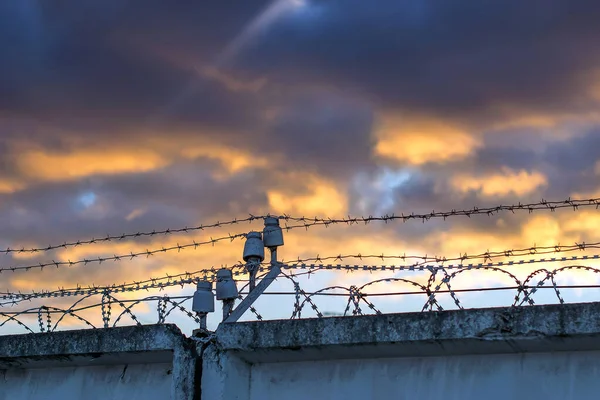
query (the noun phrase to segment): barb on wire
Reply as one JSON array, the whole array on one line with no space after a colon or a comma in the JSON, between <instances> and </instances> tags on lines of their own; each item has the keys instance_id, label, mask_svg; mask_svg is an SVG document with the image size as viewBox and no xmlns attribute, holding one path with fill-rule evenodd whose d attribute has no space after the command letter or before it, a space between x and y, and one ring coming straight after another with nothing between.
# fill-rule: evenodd
<instances>
[{"instance_id":1,"label":"barb on wire","mask_svg":"<svg viewBox=\"0 0 600 400\"><path fill-rule=\"evenodd\" d=\"M5 292L0 292L0 299L5 300L10 300L9 304L19 300L29 300L37 298L51 298L84 295L90 295L107 292L109 293L128 292L155 289L163 289L174 286L183 286L189 284L195 283L199 280L207 280L215 283L217 269L213 268L177 274L120 284L114 284L107 286L87 286L89 287L78 286L74 288L63 288L51 291L43 291L27 293ZM237 264L229 268L234 276L246 275L245 266L241 264ZM261 264L259 271L263 269L265 264ZM0 306L8 304L6 303L0 303Z\"/></svg>"},{"instance_id":2,"label":"barb on wire","mask_svg":"<svg viewBox=\"0 0 600 400\"><path fill-rule=\"evenodd\" d=\"M163 301L174 306L159 319L158 323L165 323L166 319L175 308L195 322L199 324L199 318L182 305L186 301L190 300L192 296L180 296L168 297L152 296L140 299L126 300L120 300L111 295L103 294L101 301L89 305L76 307L81 303L82 298L67 309L45 306L36 307L14 312L0 312L0 328L10 322L14 322L31 333L35 332L26 322L27 316L35 316L40 332L52 332L56 330L61 322L67 315L83 323L88 327L95 329L97 327L87 319L81 315L81 312L93 309L100 309L100 313L102 318L104 328L111 327L111 307L111 303L119 305L122 311L115 320L112 326L115 327L124 315L128 315L137 325L141 325L139 318L132 312L133 307L140 304L145 304L156 301L160 308ZM57 322L52 326L52 316L58 316Z\"/></svg>"},{"instance_id":3,"label":"barb on wire","mask_svg":"<svg viewBox=\"0 0 600 400\"><path fill-rule=\"evenodd\" d=\"M570 208L576 211L584 207L600 207L600 198L580 199L573 199L569 198L561 201L547 201L543 199L539 202L533 203L521 203L510 205L501 205L485 208L473 207L472 209L435 212L417 214L413 213L409 214L391 214L375 217L377 216L337 218L338 219L326 218L294 217L285 215L279 218L285 221L301 222L301 225L286 227L283 229L291 229L299 227L303 227L307 228L312 226L319 225L345 224L350 225L363 223L367 224L371 222L382 222L418 220L425 222L435 218L446 219L450 217L463 216L470 217L476 215L486 215L491 216L501 212L507 212L526 211L529 213L536 211L547 210L553 212L559 209Z\"/></svg>"},{"instance_id":4,"label":"barb on wire","mask_svg":"<svg viewBox=\"0 0 600 400\"><path fill-rule=\"evenodd\" d=\"M117 255L111 256L87 258L73 261L69 260L65 261L51 261L21 266L13 266L0 268L0 273L5 272L29 271L38 269L42 270L49 267L55 268L64 267L70 267L80 265L86 265L94 263L100 264L109 261L113 261L132 260L141 257L149 257L158 254L177 250L179 251L191 248L196 249L200 246L209 245L213 245L219 242L227 240L232 241L237 239L246 237L247 233L240 233L229 235L198 242L196 241L182 245L178 244L166 247L136 252L132 252L128 254Z\"/></svg>"},{"instance_id":5,"label":"barb on wire","mask_svg":"<svg viewBox=\"0 0 600 400\"><path fill-rule=\"evenodd\" d=\"M486 267L504 267L519 266L531 264L545 263L564 262L600 260L600 254L565 257L557 257L533 259L513 261L505 261L471 264L457 264L453 265L435 264L424 264L420 263L407 265L368 265L314 264L284 264L284 268L289 269L298 269L300 270L309 269L313 271L319 270L342 271L340 270L353 271L363 271L367 272L386 271L394 272L411 271L430 271L434 275L436 271L446 269L480 269Z\"/></svg>"},{"instance_id":6,"label":"barb on wire","mask_svg":"<svg viewBox=\"0 0 600 400\"><path fill-rule=\"evenodd\" d=\"M486 262L496 258L508 258L552 254L556 254L577 251L584 251L592 249L600 249L600 242L596 242L588 243L582 242L570 245L534 246L522 248L497 251L488 251L476 254L471 254L463 253L456 257L412 255L403 254L399 255L395 254L341 254L329 256L320 256L308 257L291 261L300 264L313 262L316 263L322 263L328 261L343 261L346 259L377 259L382 260L417 261L409 265L416 266L431 263L444 264L448 262L461 262L458 264L454 264L454 267L464 266L463 262L467 260L482 259ZM511 265L522 261L505 261L504 265Z\"/></svg>"},{"instance_id":7,"label":"barb on wire","mask_svg":"<svg viewBox=\"0 0 600 400\"><path fill-rule=\"evenodd\" d=\"M310 292L303 290L297 277L308 272L293 274L284 272L278 279L291 282L294 290L281 292L265 292L264 295L287 295L293 301L291 319L301 318L303 310L308 303L319 319L325 317L313 299L319 296L340 296L347 299L344 315L382 314L382 309L376 305L376 298L383 296L401 296L416 295L425 296L422 311L443 310L439 296L447 293L453 300L456 307L460 309L467 307L460 299L460 294L465 293L512 290L516 293L512 307L535 304L533 295L541 289L549 289L554 291L559 304L564 304L565 300L560 291L564 289L600 288L599 284L577 285L559 285L555 279L559 274L574 270L579 270L600 275L600 269L582 265L568 265L553 270L539 269L522 280L510 272L498 267L492 267L484 265L476 268L463 267L454 271L447 271L445 266L423 269L430 274L425 283L396 276L390 276L369 281L361 286L355 285L348 287L337 285ZM151 296L123 301L107 290L80 298L66 309L48 305L43 305L22 310L0 312L0 329L7 324L15 324L29 332L34 332L36 324L39 332L52 332L58 329L65 318L70 317L87 327L96 328L89 314L92 309L98 312L96 319L101 319L103 327L113 327L122 322L124 316L128 316L132 322L138 325L143 324L139 313L135 313L136 305L156 303L157 319L158 324L165 323L172 312L177 311L195 323L199 323L198 317L183 305L193 297L189 295L175 296ZM458 276L475 270L490 271L507 276L514 284L507 286L453 288L451 282ZM381 292L373 290L374 285L383 283L399 283L413 286L413 291L397 292ZM262 316L254 308L253 312L258 320L263 320ZM113 310L118 308L119 314L113 319ZM541 279L535 285L532 280L541 275ZM142 311L147 318L147 306ZM84 306L84 300L92 302ZM243 293L246 284L239 292Z\"/></svg>"},{"instance_id":8,"label":"barb on wire","mask_svg":"<svg viewBox=\"0 0 600 400\"><path fill-rule=\"evenodd\" d=\"M250 223L256 220L263 219L267 216L255 216L251 215L247 217L227 221L205 224L189 227L141 232L123 234L119 235L108 235L101 237L84 240L79 240L71 242L65 242L60 244L34 248L9 248L1 249L0 253L8 254L15 253L33 253L44 252L78 246L114 241L122 241L126 239L135 239L143 237L160 236L166 236L181 233L190 233L198 231L203 231L208 229L217 228L244 223Z\"/></svg>"},{"instance_id":9,"label":"barb on wire","mask_svg":"<svg viewBox=\"0 0 600 400\"><path fill-rule=\"evenodd\" d=\"M0 249L0 253L10 254L15 253L35 253L99 243L144 237L182 233L189 233L243 223L249 223L269 217L275 217L287 223L284 229L288 230L300 228L307 228L318 225L327 226L337 224L353 225L362 223L367 224L371 222L384 222L418 220L425 222L437 218L446 219L451 217L462 216L470 217L476 215L486 215L491 216L501 212L527 211L529 214L535 211L546 210L553 212L559 209L570 208L576 211L584 207L593 207L598 208L600 204L600 198L578 199L568 199L559 201L547 201L543 199L535 203L521 203L510 205L501 205L483 208L475 207L469 209L422 213L414 213L388 214L380 216L350 216L343 218L298 217L284 214L280 216L268 214L255 216L251 215L247 217L222 222L218 222L189 227L122 234L118 235L108 235L101 237L33 248L10 248ZM297 225L287 225L288 222L297 223ZM214 244L218 240L209 242Z\"/></svg>"},{"instance_id":10,"label":"barb on wire","mask_svg":"<svg viewBox=\"0 0 600 400\"><path fill-rule=\"evenodd\" d=\"M486 261L501 257L507 258L534 255L556 254L577 251L583 251L591 249L600 249L600 242L582 242L569 245L556 244L549 246L534 246L496 251L488 251L471 255L464 253L454 257L413 255L357 254L340 254L332 256L317 256L294 260L294 262L300 264L310 262L321 263L327 261L342 261L347 258L364 259L398 260L405 261L419 260L411 266L416 266L430 262L443 264L449 262L461 262L456 267L462 266L465 260L482 259ZM189 248L196 248L202 245L213 244L225 240L233 240L247 236L243 233L218 238L202 242L196 242L150 250L118 256L90 258L73 261L55 261L24 266L17 266L0 268L0 274L4 271L25 271L50 267L85 265L92 263L100 263L108 261L120 261L124 259L133 259L143 256L148 257L155 254L176 250L180 251ZM512 261L507 261L505 265L511 265Z\"/></svg>"},{"instance_id":11,"label":"barb on wire","mask_svg":"<svg viewBox=\"0 0 600 400\"><path fill-rule=\"evenodd\" d=\"M21 301L39 298L51 298L104 293L132 292L142 290L158 289L162 290L169 287L189 285L200 280L216 281L216 268L208 269L156 278L152 278L141 281L106 286L80 287L28 293L0 292L0 299L7 302L0 302L0 306L13 305ZM578 256L542 258L513 261L504 261L473 264L457 264L453 265L416 263L408 265L345 265L339 264L335 265L329 264L282 264L283 269L289 271L307 271L306 274L311 274L318 271L379 272L428 271L435 277L437 271L443 270L495 268L550 263L558 263L596 260L600 260L600 254ZM240 263L229 268L234 276L245 276L247 273L245 265ZM259 272L269 271L270 263L261 263L258 268ZM366 259L371 256L359 256ZM328 258L324 256L321 261ZM378 258L381 256L372 256Z\"/></svg>"}]
</instances>

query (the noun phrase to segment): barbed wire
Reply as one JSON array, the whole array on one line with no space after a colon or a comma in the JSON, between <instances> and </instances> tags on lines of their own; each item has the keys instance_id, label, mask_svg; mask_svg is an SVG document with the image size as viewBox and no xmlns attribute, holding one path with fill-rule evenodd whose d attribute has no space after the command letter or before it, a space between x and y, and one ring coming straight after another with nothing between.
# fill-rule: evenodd
<instances>
[{"instance_id":1,"label":"barbed wire","mask_svg":"<svg viewBox=\"0 0 600 400\"><path fill-rule=\"evenodd\" d=\"M486 215L491 216L504 211L515 213L515 211L526 211L530 213L535 211L546 210L553 212L558 209L571 208L575 211L582 207L595 207L597 210L600 206L600 198L580 199L573 199L569 198L561 201L547 201L543 199L539 202L522 204L522 203L511 205L502 205L484 208L474 207L470 209L460 210L453 209L449 211L435 212L417 214L413 213L409 214L387 214L379 217L371 216L352 217L332 219L328 218L293 217L285 215L280 218L286 221L304 222L306 227L318 225L345 224L351 225L363 223L367 224L371 222L389 222L398 220L404 222L411 220L421 220L424 222L437 218L446 219L450 217L463 216L470 217L474 215Z\"/></svg>"},{"instance_id":2,"label":"barbed wire","mask_svg":"<svg viewBox=\"0 0 600 400\"><path fill-rule=\"evenodd\" d=\"M36 314L41 333L55 331L59 324L67 315L75 318L92 328L96 328L91 322L76 313L94 308L101 307L101 314L104 328L110 327L112 312L112 303L117 304L121 307L122 311L113 322L114 328L126 314L138 325L143 325L132 311L133 306L157 300L158 324L164 324L168 316L176 309L199 324L200 318L182 306L184 302L190 300L194 296L150 296L139 299L118 300L109 290L88 294L75 302L67 309L45 306L35 307L14 312L0 312L0 317L5 317L4 321L0 321L0 328L7 323L13 321L33 334L33 330L16 317ZM101 302L77 307L85 300L96 295L101 295ZM249 310L259 320L264 319L252 305ZM51 319L52 314L62 314L52 328ZM238 299L243 300L243 290L248 286L247 282L241 289ZM41 316L46 313L46 326Z\"/></svg>"},{"instance_id":3,"label":"barbed wire","mask_svg":"<svg viewBox=\"0 0 600 400\"><path fill-rule=\"evenodd\" d=\"M217 269L212 268L208 270L201 270L170 275L169 273L164 277L151 278L143 280L120 284L115 284L104 286L98 285L86 286L88 287L78 285L77 287L68 289L60 288L56 290L26 293L18 292L0 292L0 299L5 300L10 300L9 304L13 303L17 300L30 300L38 298L51 298L84 295L92 295L105 292L112 293L116 293L128 291L145 291L153 289L163 290L169 287L178 286L183 286L196 283L200 280L204 280L215 282ZM247 274L244 265L240 264L225 269L231 270L234 276L239 276ZM8 303L0 303L0 306L6 305ZM262 271L263 267L259 269Z\"/></svg>"},{"instance_id":4,"label":"barbed wire","mask_svg":"<svg viewBox=\"0 0 600 400\"><path fill-rule=\"evenodd\" d=\"M346 259L367 259L396 260L406 261L415 260L420 261L413 264L415 266L430 262L441 264L448 262L458 261L462 263L467 260L480 259L486 261L501 257L509 258L536 255L555 254L576 251L584 251L590 249L600 249L600 242L596 242L588 243L583 242L570 245L562 245L558 244L549 246L539 246L535 245L530 247L493 251L488 250L484 252L470 255L465 252L456 257L412 255L384 254L341 254L329 256L316 256L294 260L294 262L303 263L311 262L320 263L327 261L342 261Z\"/></svg>"},{"instance_id":5,"label":"barbed wire","mask_svg":"<svg viewBox=\"0 0 600 400\"><path fill-rule=\"evenodd\" d=\"M219 242L227 240L232 241L239 238L246 237L248 233L238 233L211 239L204 241L195 241L181 245L179 244L153 249L125 254L104 257L100 256L91 258L86 258L73 261L69 260L65 261L58 261L54 260L40 263L21 266L4 267L0 269L0 273L7 271L11 272L37 270L38 269L42 270L48 267L70 267L78 265L87 265L93 263L101 264L110 261L132 260L143 256L148 257L161 253L165 253L177 250L179 252L186 249L192 248L196 249L201 246L206 245L214 245Z\"/></svg>"},{"instance_id":6,"label":"barbed wire","mask_svg":"<svg viewBox=\"0 0 600 400\"><path fill-rule=\"evenodd\" d=\"M9 248L1 249L0 253L8 254L15 253L35 253L99 243L144 237L162 236L180 233L188 233L244 223L248 223L270 217L274 217L285 222L283 229L288 230L311 227L320 225L325 226L340 224L350 225L359 224L367 224L373 222L384 222L418 220L425 222L437 218L446 219L450 217L463 216L470 217L474 215L486 215L491 216L501 212L507 212L526 211L530 213L535 211L546 210L553 212L558 209L571 208L575 211L582 207L593 207L597 209L600 205L600 198L580 199L568 199L559 201L547 201L543 199L540 202L508 205L502 205L482 208L476 207L460 210L453 209L449 211L422 213L398 214L388 214L380 216L368 216L336 218L300 217L285 214L277 216L269 214L239 218L226 221L188 227L113 235L109 234L103 237L80 240L42 247L26 248ZM242 236L246 234L238 234L211 240L202 244L214 244L220 241ZM301 223L296 225L288 225L289 222Z\"/></svg>"},{"instance_id":7,"label":"barbed wire","mask_svg":"<svg viewBox=\"0 0 600 400\"><path fill-rule=\"evenodd\" d=\"M325 295L344 296L344 293L327 293L334 290L347 292L348 302L343 315L347 315L350 309L350 305L354 303L353 315L363 315L360 306L360 301L364 302L376 315L382 313L370 302L365 299L369 297L403 295L427 295L427 300L421 311L435 310L444 311L436 296L440 294L449 294L458 309L464 308L458 297L457 293L509 290L517 290L512 307L522 306L526 301L530 306L535 304L532 295L538 290L544 288L550 288L554 290L560 304L564 304L565 300L561 296L559 289L574 289L599 288L600 285L558 285L554 279L556 275L562 272L575 269L600 274L600 269L581 265L571 265L551 270L541 269L529 275L525 281L521 281L513 273L497 267L483 266L476 268L462 268L448 275L443 267L432 272L426 285L409 279L394 277L383 278L371 281L359 287L355 286L345 287L337 285L324 288L312 293L307 294L307 299L319 295ZM500 273L514 279L515 285L510 286L452 289L450 281L460 274L475 270L485 270ZM366 293L365 288L378 283L390 283L398 282L410 285L417 289L416 291L404 292ZM528 284L534 276L544 272L545 276L535 285ZM305 303L301 302L292 315L299 315ZM441 281L434 287L436 276L440 271L443 275ZM552 283L551 287L544 286L549 279ZM446 286L448 290L442 290L442 286Z\"/></svg>"},{"instance_id":8,"label":"barbed wire","mask_svg":"<svg viewBox=\"0 0 600 400\"><path fill-rule=\"evenodd\" d=\"M9 301L0 303L0 307L8 305L15 305L22 301L28 301L36 299L94 295L101 293L116 293L125 292L148 291L154 289L161 291L170 287L190 285L196 283L201 280L205 281L216 282L216 277L217 269L213 268L209 270L202 270L177 274L120 284L115 284L104 286L90 286L86 287L80 286L68 289L60 288L56 290L26 293L20 292L0 292L0 299ZM224 268L231 271L234 276L242 276L248 274L245 265L240 264L230 268ZM269 272L268 263L261 263L257 269L258 274ZM292 272L291 277L297 276L308 275L316 272L317 268L309 271L297 273ZM248 282L248 279L236 279L237 282Z\"/></svg>"},{"instance_id":9,"label":"barbed wire","mask_svg":"<svg viewBox=\"0 0 600 400\"><path fill-rule=\"evenodd\" d=\"M115 328L123 316L127 315L138 325L142 325L137 317L131 310L136 305L153 301L157 301L158 321L159 325L165 323L167 317L176 309L178 309L197 323L200 323L200 318L182 306L184 302L190 300L194 296L151 296L139 299L118 300L113 294L106 289L105 291L90 293L75 302L67 309L63 309L55 307L50 307L45 305L14 312L0 312L0 317L5 317L4 321L0 321L0 328L7 323L13 321L33 334L33 330L16 317L32 314L36 314L40 329L40 332L50 332L56 330L57 326L67 315L75 318L92 328L96 328L90 321L75 313L95 308L100 307L104 328L108 328L110 324L112 313L111 303L117 304L122 308L122 312L118 315L113 324ZM84 301L95 295L101 295L101 302L89 305L76 307ZM254 306L250 306L249 310L259 320L263 319ZM52 328L51 321L51 314L62 314ZM246 283L241 289L238 297L239 301L244 299L243 290L248 287L249 283ZM44 325L42 314L46 313L46 325ZM258 274L262 277L266 274ZM166 308L171 305L169 310Z\"/></svg>"},{"instance_id":10,"label":"barbed wire","mask_svg":"<svg viewBox=\"0 0 600 400\"><path fill-rule=\"evenodd\" d=\"M576 256L543 258L525 260L462 264L426 264L417 263L409 265L353 265L331 264L308 264L302 262L313 260L312 258L305 259L300 263L281 263L282 269L290 271L306 271L299 274L312 274L318 271L374 272L420 272L427 271L433 274L441 270L447 270L462 269L466 270L529 265L545 263L558 263L595 260L600 260L600 254ZM0 306L15 304L19 301L43 298L51 298L84 295L91 295L105 292L109 293L130 292L155 289L163 290L170 287L190 285L196 283L200 280L215 282L217 271L214 267L210 269L171 275L127 283L104 286L90 286L86 288L78 286L74 288L26 293L8 292L0 292L0 299L9 301L5 303L0 302ZM246 265L241 263L228 268L234 276L240 276L247 275ZM268 272L270 268L270 263L260 263L257 268L258 273ZM372 256L378 258L381 256Z\"/></svg>"},{"instance_id":11,"label":"barbed wire","mask_svg":"<svg viewBox=\"0 0 600 400\"><path fill-rule=\"evenodd\" d=\"M113 322L112 327L116 327L119 322L125 315L129 316L136 325L142 325L138 317L131 311L133 307L142 303L157 302L158 319L159 323L165 323L167 317L174 309L178 309L195 322L199 323L200 319L190 311L181 305L182 303L190 299L192 296L152 296L140 299L118 299L109 294L101 293L102 301L88 305L76 307L80 304L81 299L66 309L44 306L31 308L16 312L0 312L0 317L5 317L4 321L0 322L0 328L9 322L14 322L31 333L34 331L21 319L24 317L30 315L36 316L41 333L55 331L60 323L67 315L75 318L89 327L96 328L96 326L87 319L79 314L84 311L96 308L100 308L104 328L110 327L112 316L112 304L116 304L121 307L121 312ZM60 314L60 318L52 325L52 315ZM163 304L169 304L173 306L168 312ZM45 324L42 318L46 319Z\"/></svg>"},{"instance_id":12,"label":"barbed wire","mask_svg":"<svg viewBox=\"0 0 600 400\"><path fill-rule=\"evenodd\" d=\"M532 255L552 254L576 251L584 251L588 249L600 249L600 242L586 243L582 242L569 245L556 244L549 246L540 246L534 245L529 247L496 251L488 251L473 255L464 253L456 257L411 255L359 254L352 254L329 256L318 256L301 259L299 258L293 262L302 263L313 262L318 263L326 261L342 261L349 258L362 259L400 260L404 261L411 260L418 260L422 263L432 262L439 263L458 261L462 262L473 259L480 259L489 260L500 257L518 257ZM232 241L238 238L246 237L247 233L241 233L208 240L209 241L187 243L182 245L178 244L171 246L128 254L91 258L86 258L73 261L51 261L35 264L0 268L0 273L6 271L15 272L19 271L42 270L49 267L69 267L94 263L102 264L103 262L127 260L132 260L144 256L149 257L153 255L177 250L179 252L183 250L209 244L213 245L219 241L228 240Z\"/></svg>"},{"instance_id":13,"label":"barbed wire","mask_svg":"<svg viewBox=\"0 0 600 400\"><path fill-rule=\"evenodd\" d=\"M207 224L201 224L197 226L160 230L113 235L108 234L103 237L80 240L54 245L49 245L45 247L29 248L12 248L8 247L4 249L0 250L0 253L8 254L15 253L31 253L46 252L54 250L65 249L71 247L78 247L83 245L96 244L104 242L119 241L144 237L161 236L168 236L174 234L195 232L215 228L219 228L232 225L244 223L250 223L256 220L264 219L266 216L255 216L251 215L245 218L240 218L222 222L218 222Z\"/></svg>"},{"instance_id":14,"label":"barbed wire","mask_svg":"<svg viewBox=\"0 0 600 400\"><path fill-rule=\"evenodd\" d=\"M42 290L38 292L34 291L30 293L16 292L0 292L0 299L11 301L0 304L0 306L11 305L23 300L31 300L39 298L51 298L84 295L91 295L105 292L114 293L129 291L136 291L156 289L163 290L169 287L178 286L182 286L196 283L200 280L214 282L216 281L217 268L212 267L209 269L205 269L191 272L187 272L176 274L168 274L164 277L151 278L140 281L136 281L120 284L113 284L105 286L95 285L84 286L80 285L74 288L51 290L48 291ZM245 264L238 264L231 267L224 267L232 272L233 276L243 276L248 274ZM260 263L257 272L268 272L267 266L271 263ZM299 276L312 273L316 271L310 271L293 274L291 276ZM248 281L248 279L237 279L238 282L243 281Z\"/></svg>"},{"instance_id":15,"label":"barbed wire","mask_svg":"<svg viewBox=\"0 0 600 400\"><path fill-rule=\"evenodd\" d=\"M565 300L560 291L564 289L600 289L600 284L576 285L559 285L554 278L560 273L573 270L580 270L600 275L600 269L583 265L570 265L551 270L541 269L532 273L524 280L520 280L510 272L497 267L484 266L479 269L500 273L509 277L514 281L515 285L503 286L453 289L449 283L459 275L475 269L465 267L449 274L443 266L432 272L426 283L399 277L388 277L369 281L361 286L353 285L349 287L337 285L310 292L304 291L294 277L284 273L277 280L289 280L293 285L294 291L266 292L262 295L279 295L294 296L292 319L301 318L303 310L308 304L319 319L325 317L313 299L318 296L335 296L348 298L342 315L362 315L366 312L377 314L383 313L371 299L388 296L424 295L427 300L420 311L444 310L437 296L448 293L458 309L466 308L459 298L459 293L517 290L512 307L536 304L532 296L541 289L553 289L559 304L564 304ZM99 309L103 328L114 327L126 316L137 325L142 325L140 315L133 312L134 307L140 304L156 303L157 319L159 324L166 323L167 318L175 309L195 323L199 323L199 317L182 305L193 297L191 296L151 296L134 299L119 299L112 293L105 291L84 296L67 308L63 308L44 305L16 311L0 312L0 328L11 322L20 326L29 332L34 332L27 319L38 325L40 332L54 332L66 317L72 317L87 327L96 328L93 322L80 313L87 310ZM400 283L412 286L415 290L387 292L367 291L367 289L382 283ZM100 299L84 306L83 301L99 295ZM113 305L119 306L120 313L113 319ZM258 320L264 319L253 306L251 310ZM534 276L544 275L536 285L531 283ZM441 280L437 280L437 274L443 274ZM242 293L247 284L240 291L240 298L243 298ZM551 286L545 285L550 280Z\"/></svg>"}]
</instances>

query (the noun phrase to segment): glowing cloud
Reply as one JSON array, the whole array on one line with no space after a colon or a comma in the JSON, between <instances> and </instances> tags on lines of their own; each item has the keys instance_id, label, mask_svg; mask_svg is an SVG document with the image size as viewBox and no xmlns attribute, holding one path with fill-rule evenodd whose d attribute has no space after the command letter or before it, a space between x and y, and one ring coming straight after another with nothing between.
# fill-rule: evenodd
<instances>
[{"instance_id":1,"label":"glowing cloud","mask_svg":"<svg viewBox=\"0 0 600 400\"><path fill-rule=\"evenodd\" d=\"M384 121L376 134L377 142L375 149L376 156L408 163L412 165L420 165L428 163L435 163L442 164L469 156L475 149L481 145L479 140L467 132L457 127L439 121L429 120L418 120L402 122L393 119Z\"/></svg>"},{"instance_id":2,"label":"glowing cloud","mask_svg":"<svg viewBox=\"0 0 600 400\"><path fill-rule=\"evenodd\" d=\"M284 190L272 190L267 192L267 196L270 208L275 212L284 213L299 213L305 215L343 215L347 212L348 206L347 198L334 183L312 175L296 174L296 177L290 176L290 178L299 181L304 181L308 189L307 192L297 194L288 192Z\"/></svg>"},{"instance_id":3,"label":"glowing cloud","mask_svg":"<svg viewBox=\"0 0 600 400\"><path fill-rule=\"evenodd\" d=\"M25 187L24 183L8 178L9 179L1 179L0 177L0 194L10 194L18 191L23 189Z\"/></svg>"},{"instance_id":4,"label":"glowing cloud","mask_svg":"<svg viewBox=\"0 0 600 400\"><path fill-rule=\"evenodd\" d=\"M471 176L464 174L456 175L451 182L452 187L460 192L476 191L488 197L499 196L503 196L513 194L520 196L534 192L540 187L547 184L547 178L541 173L536 171L530 172L524 170L516 171L509 168L503 168L500 173L488 175L476 176Z\"/></svg>"},{"instance_id":5,"label":"glowing cloud","mask_svg":"<svg viewBox=\"0 0 600 400\"><path fill-rule=\"evenodd\" d=\"M571 215L563 221L561 225L564 231L573 234L579 235L578 240L596 240L600 239L600 233L598 230L598 226L600 226L600 216L597 211L581 211L572 215Z\"/></svg>"},{"instance_id":6,"label":"glowing cloud","mask_svg":"<svg viewBox=\"0 0 600 400\"><path fill-rule=\"evenodd\" d=\"M268 159L258 156L253 155L245 151L214 144L210 145L202 145L198 144L181 150L181 155L186 158L191 159L204 158L219 161L228 174L234 174L248 168L265 167L268 165Z\"/></svg>"},{"instance_id":7,"label":"glowing cloud","mask_svg":"<svg viewBox=\"0 0 600 400\"><path fill-rule=\"evenodd\" d=\"M124 149L96 150L87 149L70 153L54 153L39 151L26 152L18 157L17 164L24 175L33 178L51 181L67 181L95 175L112 175L126 173L147 172L165 166L168 161L157 153L147 150Z\"/></svg>"}]
</instances>

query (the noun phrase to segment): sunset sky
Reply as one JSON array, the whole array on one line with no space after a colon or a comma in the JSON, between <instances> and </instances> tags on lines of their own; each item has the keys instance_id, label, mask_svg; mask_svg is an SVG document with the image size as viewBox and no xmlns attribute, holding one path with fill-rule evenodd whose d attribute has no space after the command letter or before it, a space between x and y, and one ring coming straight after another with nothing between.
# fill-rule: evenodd
<instances>
[{"instance_id":1,"label":"sunset sky","mask_svg":"<svg viewBox=\"0 0 600 400\"><path fill-rule=\"evenodd\" d=\"M600 197L600 1L458 1L340 0L64 1L21 0L0 2L0 248L28 248L118 234L181 227L264 214L331 217L429 212L548 200ZM594 207L578 211L536 212L417 221L299 229L288 232L280 256L285 259L344 254L429 254L449 257L522 247L600 241L600 215ZM118 283L212 267L231 266L242 258L243 240L127 261L0 274L0 291L28 291L81 285ZM108 242L45 253L0 255L0 268L135 252L261 229L259 221L192 233ZM369 277L330 273L314 285L368 283ZM483 274L467 282L490 286L500 278ZM347 260L342 263L381 264L380 260ZM492 304L481 294L470 306ZM581 278L585 282L599 281L594 274ZM525 277L533 268L513 273ZM594 299L593 293L574 298Z\"/></svg>"}]
</instances>

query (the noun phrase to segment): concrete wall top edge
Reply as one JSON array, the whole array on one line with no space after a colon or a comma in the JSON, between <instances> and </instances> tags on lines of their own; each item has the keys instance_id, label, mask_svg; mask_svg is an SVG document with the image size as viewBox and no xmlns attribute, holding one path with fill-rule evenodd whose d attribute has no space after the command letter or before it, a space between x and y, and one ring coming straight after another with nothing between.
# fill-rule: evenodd
<instances>
[{"instance_id":1,"label":"concrete wall top edge","mask_svg":"<svg viewBox=\"0 0 600 400\"><path fill-rule=\"evenodd\" d=\"M401 343L434 343L469 340L475 342L535 341L576 337L600 337L600 303L578 303L572 304L517 307L455 310L439 312L388 314L353 317L337 317L317 319L288 320L249 322L230 324L221 324L217 331L217 338L222 349L241 352L266 351L272 349L285 349L314 348L339 345L343 346L396 344Z\"/></svg>"},{"instance_id":2,"label":"concrete wall top edge","mask_svg":"<svg viewBox=\"0 0 600 400\"><path fill-rule=\"evenodd\" d=\"M155 325L133 326L103 329L90 329L44 333L0 336L0 360L7 359L35 357L57 357L63 355L74 355L138 352L174 351L187 345L188 340L175 325L167 324L163 325Z\"/></svg>"}]
</instances>

